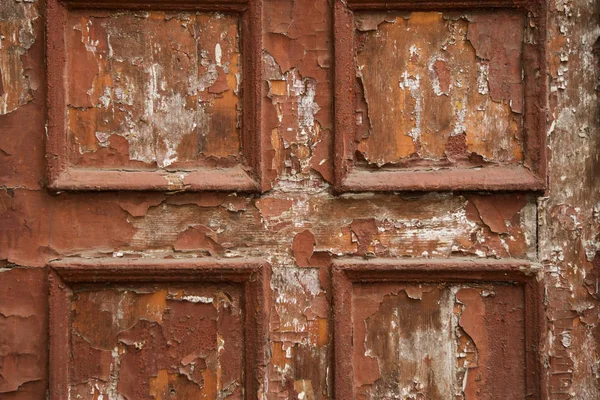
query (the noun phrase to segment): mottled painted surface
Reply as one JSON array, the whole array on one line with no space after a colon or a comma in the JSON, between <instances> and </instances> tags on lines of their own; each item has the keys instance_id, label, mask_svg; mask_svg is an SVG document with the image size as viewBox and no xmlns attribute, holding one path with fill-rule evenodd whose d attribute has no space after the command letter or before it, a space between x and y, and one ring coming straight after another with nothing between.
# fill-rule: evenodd
<instances>
[{"instance_id":1,"label":"mottled painted surface","mask_svg":"<svg viewBox=\"0 0 600 400\"><path fill-rule=\"evenodd\" d=\"M47 355L46 342L48 317L47 312L48 303L45 271L40 268L19 268L9 269L0 267L0 333L0 397L10 399L41 399L46 390L47 384L47 372L46 367L48 359Z\"/></svg>"},{"instance_id":2,"label":"mottled painted surface","mask_svg":"<svg viewBox=\"0 0 600 400\"><path fill-rule=\"evenodd\" d=\"M548 364L549 392L552 399L600 398L600 310L599 306L600 258L600 147L600 108L599 103L600 55L598 45L600 39L599 4L594 2L557 0L550 3L551 11L549 22L550 35L548 61L551 83L549 125L548 131L551 160L549 167L550 189L538 201L539 259L546 269L547 313L549 324L546 360Z\"/></svg>"},{"instance_id":3,"label":"mottled painted surface","mask_svg":"<svg viewBox=\"0 0 600 400\"><path fill-rule=\"evenodd\" d=\"M25 67L22 58L33 45L36 40L35 26L39 17L39 10L34 4L5 2L0 3L0 14L2 21L0 29L0 115L8 114L32 100L33 95L32 91L36 89L39 82L32 80L30 75L24 71Z\"/></svg>"},{"instance_id":4,"label":"mottled painted surface","mask_svg":"<svg viewBox=\"0 0 600 400\"><path fill-rule=\"evenodd\" d=\"M524 297L522 287L507 285L467 285L422 284L416 285L366 284L354 286L353 299L354 382L358 399L472 399L525 398L526 392L524 381L525 357Z\"/></svg>"},{"instance_id":5,"label":"mottled painted surface","mask_svg":"<svg viewBox=\"0 0 600 400\"><path fill-rule=\"evenodd\" d=\"M600 185L598 83L600 73L598 3L586 0L549 1L547 63L551 90L548 97L549 187L546 193L363 194L335 196L331 188L333 151L332 63L332 2L324 0L264 0L262 135L267 139L266 182L273 189L264 195L217 193L178 194L118 192L49 194L46 189L44 151L45 130L44 1L27 2L7 0L0 3L0 234L0 288L0 323L6 335L0 335L0 397L8 399L45 399L47 391L47 302L44 266L52 259L140 256L152 258L175 257L230 257L259 256L273 265L268 363L259 396L269 399L332 399L332 352L330 260L343 256L390 258L519 258L543 266L544 306L547 325L541 355L548 399L595 399L600 398L598 273L600 266ZM482 297L479 288L461 284L465 314L485 303L485 310L501 309L499 288L495 297ZM480 355L493 348L482 333L469 332L466 323L462 328L474 339L463 343L446 330L441 337ZM150 371L154 388L178 383L167 359L166 372ZM517 157L509 149L472 142L497 157ZM399 290L389 307L401 307L413 301ZM126 138L114 134L108 142L119 142L126 161L130 155ZM439 317L441 325L457 320L457 308ZM106 146L81 154L78 144L72 147L84 158L110 150ZM457 356L447 368L466 368ZM468 383L467 393L478 388L478 380ZM462 27L467 20L458 17L451 23ZM175 56L176 51L169 47L161 55ZM156 20L157 32L169 22ZM80 41L84 30L70 32ZM105 87L98 86L95 96L103 96ZM169 77L183 85L180 73ZM215 38L208 47L209 57L216 45ZM109 19L97 17L98 28ZM509 295L506 304L520 304ZM493 107L506 108L502 99ZM105 376L105 369L90 373ZM475 393L465 398L486 398ZM435 385L438 391L448 387Z\"/></svg>"},{"instance_id":6,"label":"mottled painted surface","mask_svg":"<svg viewBox=\"0 0 600 400\"><path fill-rule=\"evenodd\" d=\"M357 78L357 126L358 150L367 162L374 165L429 166L504 164L517 164L522 160L523 143L522 136L523 92L521 59L525 20L522 12L494 11L465 14L430 12L398 13L394 12L380 14L369 12L355 13L357 36L356 74Z\"/></svg>"},{"instance_id":7,"label":"mottled painted surface","mask_svg":"<svg viewBox=\"0 0 600 400\"><path fill-rule=\"evenodd\" d=\"M240 288L235 286L200 286L181 285L164 287L130 287L110 289L86 288L75 289L71 303L71 355L69 391L71 399L96 399L103 395L108 398L147 399L193 398L198 399L241 399L243 395L243 314L240 307Z\"/></svg>"},{"instance_id":8,"label":"mottled painted surface","mask_svg":"<svg viewBox=\"0 0 600 400\"><path fill-rule=\"evenodd\" d=\"M68 22L65 28L67 63L67 112L69 139L69 156L72 163L79 166L111 168L128 168L194 166L218 162L222 165L234 164L240 160L241 68L238 19L236 15L213 13L125 12L99 12L80 11L69 13Z\"/></svg>"}]
</instances>

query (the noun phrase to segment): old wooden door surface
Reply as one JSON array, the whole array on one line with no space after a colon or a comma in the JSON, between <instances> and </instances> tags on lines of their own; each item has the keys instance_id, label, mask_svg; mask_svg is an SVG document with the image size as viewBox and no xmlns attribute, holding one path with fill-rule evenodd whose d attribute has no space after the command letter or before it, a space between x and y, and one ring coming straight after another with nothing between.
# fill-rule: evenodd
<instances>
[{"instance_id":1,"label":"old wooden door surface","mask_svg":"<svg viewBox=\"0 0 600 400\"><path fill-rule=\"evenodd\" d=\"M598 272L600 267L599 90L599 4L584 0L399 0L0 0L0 399L153 399L600 399Z\"/></svg>"}]
</instances>

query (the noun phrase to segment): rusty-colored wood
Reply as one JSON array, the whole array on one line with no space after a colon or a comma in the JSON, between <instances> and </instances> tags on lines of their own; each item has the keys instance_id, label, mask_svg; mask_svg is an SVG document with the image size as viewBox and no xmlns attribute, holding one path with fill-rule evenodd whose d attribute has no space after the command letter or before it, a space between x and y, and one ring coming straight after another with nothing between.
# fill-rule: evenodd
<instances>
[{"instance_id":1,"label":"rusty-colored wood","mask_svg":"<svg viewBox=\"0 0 600 400\"><path fill-rule=\"evenodd\" d=\"M72 365L70 352L73 330L72 326L71 307L74 292L85 288L97 290L111 290L121 285L131 288L142 287L149 284L168 283L175 286L207 283L228 285L233 284L240 285L244 297L240 300L243 307L244 365L243 391L245 398L258 398L258 388L264 372L259 366L264 365L265 345L269 303L269 284L270 274L268 265L260 260L252 259L232 261L214 261L183 259L179 260L107 259L73 259L50 263L50 357L51 399L60 399L68 398L67 392L70 385L69 369L64 366ZM125 379L133 379L132 375Z\"/></svg>"},{"instance_id":2,"label":"rusty-colored wood","mask_svg":"<svg viewBox=\"0 0 600 400\"><path fill-rule=\"evenodd\" d=\"M512 283L521 287L524 292L524 324L521 332L525 357L520 361L526 368L525 375L521 379L518 372L510 378L517 380L511 383L501 380L489 385L507 385L506 389L511 397L541 399L546 398L540 358L544 320L540 309L543 293L537 282L539 271L526 261L508 260L479 261L473 260L375 260L369 261L350 259L339 259L334 262L332 276L334 307L333 321L334 327L335 399L363 398L365 394L357 395L355 381L357 369L368 370L371 366L353 361L354 347L358 345L353 327L356 322L353 315L353 289L354 285L375 284L385 285L398 284L457 284L474 285L483 283L494 284ZM426 391L433 397L432 391L442 390L440 385L430 382L423 382ZM438 392L434 398L447 398L454 393ZM517 338L505 337L504 341L510 341L511 345L519 345ZM485 351L502 351L492 349L499 343L489 343L490 348ZM383 380L389 389L393 382ZM478 320L482 327L486 325L485 320ZM524 387L523 392L519 392L519 386ZM485 368L494 368L492 364ZM430 349L436 346L431 343ZM374 368L379 369L376 362ZM377 375L379 371L371 371ZM420 360L421 364L427 360Z\"/></svg>"},{"instance_id":3,"label":"rusty-colored wood","mask_svg":"<svg viewBox=\"0 0 600 400\"><path fill-rule=\"evenodd\" d=\"M261 2L190 2L180 1L169 3L130 1L123 2L85 1L64 2L51 0L48 6L48 19L53 21L47 28L47 47L49 91L47 155L49 187L55 190L224 190L253 191L260 190L261 161L260 116L261 69L258 63L261 52ZM193 93L185 99L173 101L193 103L200 94L205 102L218 103L213 111L209 106L206 121L195 121L200 115L183 104L176 108L189 116L187 124L185 116L173 116L171 122L166 121L175 110L162 111L163 115L146 117L138 99L124 100L123 105L112 105L99 96L98 105L80 100L87 96L96 99L100 94L79 86L86 84L82 74L92 74L91 78L98 80L90 66L82 66L83 58L73 62L70 68L81 68L81 74L69 70L70 59L77 56L71 47L76 46L65 33L69 21L75 23L76 16L84 17L89 12L91 16L87 24L91 24L96 8L101 13L111 9L146 10L157 13L148 23L156 25L151 31L168 22L169 18L159 19L161 11L225 12L238 20L241 39L232 45L242 51L233 55L224 47L214 56L219 64L222 56L233 56L231 63L240 62L242 73L237 73L234 63L218 88L214 85L197 95ZM180 137L179 142L168 144L159 137L151 138L145 137L156 132L154 125L160 122L162 117L165 121L161 129L168 138ZM109 68L101 71L107 81L129 79L126 73ZM124 20L128 14L114 14L113 30L117 31L133 24ZM238 95L232 95L232 86L239 75L242 79ZM147 126L146 132L125 132L126 124L138 130L143 126ZM185 84L184 75L172 88L167 83L165 89L178 91L177 85ZM104 43L110 36L102 37L102 28L94 39ZM98 122L108 125L108 131L95 129ZM136 96L127 89L117 88L126 96ZM177 132L192 124L194 132ZM109 44L105 56L112 57L113 49ZM127 121L126 115L142 122ZM168 98L163 95L158 97L168 104ZM130 71L137 74L133 61ZM126 34L124 40L136 40ZM67 122L64 114L71 111ZM229 67L230 61L224 58L224 63ZM171 67L170 61L161 67ZM241 107L241 117L235 115ZM178 148L169 150L170 145Z\"/></svg>"},{"instance_id":4,"label":"rusty-colored wood","mask_svg":"<svg viewBox=\"0 0 600 400\"><path fill-rule=\"evenodd\" d=\"M337 191L452 190L542 190L546 187L545 126L545 109L546 83L539 73L544 69L545 5L540 2L414 2L358 2L336 3L335 11L336 97L336 159L335 186ZM441 11L468 13L496 18L502 13L507 13L528 18L522 34L527 36L520 55L508 50L513 64L521 62L522 87L513 91L514 102L507 97L500 99L499 90L504 90L513 81L505 71L495 83L490 77L492 105L501 100L502 105L488 112L493 120L506 118L507 131L480 132L475 107L464 116L472 126L464 139L465 129L450 134L443 108L449 91L438 88L424 76L424 86L432 84L438 96L425 94L430 101L423 105L419 102L426 88L416 87L405 98L416 97L412 103L399 95L409 90L410 82L400 82L400 89L394 86L396 73L387 74L382 71L397 67L395 50L385 50L381 58L376 56L384 42L380 32L364 32L360 39L354 35L359 31L355 17L388 15L391 19L402 18L393 10L405 12L409 24L411 12L422 11L423 21ZM365 72L375 68L374 77L363 77L364 91L360 89L362 72L359 64L365 41L372 44L366 48L375 54L365 53L363 61ZM489 150L497 151L502 136L504 140L513 141L513 147L501 146L509 152L499 158ZM444 62L444 71L437 71L450 81L456 78ZM490 96L487 88L478 94L467 87L468 96ZM398 39L388 38L396 50L406 35L400 35ZM502 11L478 14L482 9L500 7ZM449 134L448 144L439 144L440 138ZM455 108L467 107L466 96ZM424 46L435 46L431 38L424 41ZM492 66L493 71L504 71L507 67L496 67ZM476 57L490 57L484 52L477 52ZM455 73L465 74L465 67L460 67ZM372 115L362 108L373 107ZM499 29L515 30L504 24ZM493 21L482 24L488 30ZM367 160L366 166L356 156ZM397 101L385 97L386 92ZM485 142L485 135L494 145ZM417 32L414 40L423 36ZM406 125L416 125L412 131ZM457 122L454 131L463 123ZM490 124L482 124L486 131ZM524 95L524 106L519 103ZM387 65L380 64L389 58ZM406 132L400 133L404 125Z\"/></svg>"},{"instance_id":5,"label":"rusty-colored wood","mask_svg":"<svg viewBox=\"0 0 600 400\"><path fill-rule=\"evenodd\" d=\"M212 373L221 359L222 382L232 382L230 399L240 398L241 322L227 332L220 357L215 352L215 335L239 316L242 283L179 280L162 274L182 259L203 263L241 262L254 257L270 262L272 275L265 278L265 310L262 354L255 367L261 374L255 386L256 396L267 400L336 398L334 371L345 368L334 360L334 330L338 317L331 277L351 263L367 263L383 281L352 284L354 341L351 351L358 397L485 399L539 397L551 400L600 399L598 364L600 357L600 178L598 108L600 49L598 10L586 0L555 1L396 1L263 0L262 12L256 2L216 2L84 0L71 2L0 0L0 399L69 398L58 385L63 373L71 377L71 398L218 398L204 389L220 388ZM260 55L252 60L261 76L255 101L262 111L252 119L261 125L258 178L247 174L254 161L205 165L210 172L228 165L239 169L208 179L199 166L191 182L175 175L165 190L96 190L118 185L132 188L147 178L160 187L166 179L151 171L118 171L108 178L106 169L73 169L63 177L91 190L49 190L45 158L47 96L48 82L45 32L56 4L73 15L95 18L128 8L123 15L174 15L171 24L188 14L248 15L252 6L264 23L257 41ZM528 110L534 114L546 110L545 148L548 172L545 192L535 169L526 172L487 165L466 176L461 168L411 173L412 167L369 166L364 156L348 150L351 144L333 140L335 119L345 127L355 125L355 115L333 107L336 97L353 96L355 85L345 92L335 85L335 64L348 66L348 78L356 85L355 53L334 45L334 32L360 22L362 29L354 37L369 37L371 46L407 21L385 22L372 32L379 17L416 15L445 16L449 24L463 29L468 15L521 15L538 6L548 10L528 20L545 35L543 56L527 34L523 56L541 59L540 79L547 81L547 93L541 97L535 80L521 90L536 106ZM130 281L108 283L64 282L49 262L76 263L101 263L94 276L105 280L121 264ZM49 325L60 313L60 300L49 307L49 289L64 301L63 312L71 316L73 341L51 359L62 368L49 370ZM482 27L477 17L468 23L467 36L506 38L515 49L514 33L493 22ZM157 337L184 338L183 343L201 343L202 355L180 360L185 346L162 347L161 342L143 344L145 331ZM502 274L508 264L537 273L530 279L539 296L525 296L526 283ZM436 264L446 263L456 272L458 264L487 264L480 280L446 272ZM234 184L256 192L178 191L195 180L214 190ZM120 387L110 372L113 347L125 352ZM160 25L140 29L138 34L160 34L168 44L174 36ZM336 172L355 167L355 176L346 178L342 190L335 190ZM396 178L415 192L383 191ZM431 66L438 79L453 68L440 62ZM450 80L440 79L442 101L460 73ZM494 152L505 153L504 144L474 143ZM396 263L413 263L400 273L383 271ZM197 143L188 143L179 150L182 158L189 157ZM69 327L51 336L69 342ZM164 277L164 281L143 283L145 275ZM130 258L141 259L146 267L127 265ZM84 87L80 69L71 81ZM357 100L356 108L364 113L369 105ZM182 315L191 330L179 330ZM459 141L450 142L452 151L463 149ZM427 41L439 39L420 28ZM432 24L446 36L446 24ZM188 303L174 303L180 291ZM206 333L202 338L192 336L197 329ZM345 14L334 21L336 7ZM190 377L176 377L174 367ZM222 78L212 91L224 89ZM472 190L457 190L452 181ZM516 191L493 190L502 185ZM429 191L434 184L445 193ZM508 92L497 86L502 99ZM68 33L80 39L80 30ZM144 53L148 63L156 56Z\"/></svg>"}]
</instances>

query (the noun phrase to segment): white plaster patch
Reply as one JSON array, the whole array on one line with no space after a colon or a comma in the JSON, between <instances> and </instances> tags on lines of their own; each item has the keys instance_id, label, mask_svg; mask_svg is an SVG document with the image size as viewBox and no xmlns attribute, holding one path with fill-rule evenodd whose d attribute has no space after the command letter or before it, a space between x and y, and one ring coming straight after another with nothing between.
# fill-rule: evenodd
<instances>
[{"instance_id":1,"label":"white plaster patch","mask_svg":"<svg viewBox=\"0 0 600 400\"><path fill-rule=\"evenodd\" d=\"M411 131L406 135L412 137L414 142L417 142L421 134L421 119L423 103L422 96L420 92L420 77L417 75L416 77L410 76L406 70L402 76L403 80L399 81L399 86L401 90L409 90L410 94L413 98L415 102L414 116L415 124Z\"/></svg>"},{"instance_id":2,"label":"white plaster patch","mask_svg":"<svg viewBox=\"0 0 600 400\"><path fill-rule=\"evenodd\" d=\"M478 72L477 79L478 93L482 95L487 95L489 91L489 87L488 83L489 77L489 64L486 62L478 62L477 64Z\"/></svg>"},{"instance_id":3,"label":"white plaster patch","mask_svg":"<svg viewBox=\"0 0 600 400\"><path fill-rule=\"evenodd\" d=\"M213 303L214 299L213 297L198 296L190 295L185 295L180 298L183 300L194 303L200 303L209 304Z\"/></svg>"},{"instance_id":4,"label":"white plaster patch","mask_svg":"<svg viewBox=\"0 0 600 400\"><path fill-rule=\"evenodd\" d=\"M437 61L441 61L446 62L442 57L434 56L429 59L428 68L430 76L432 88L434 92L437 96L448 95L452 87L452 82L449 86L448 91L442 91L441 88L438 74L436 72L434 66Z\"/></svg>"},{"instance_id":5,"label":"white plaster patch","mask_svg":"<svg viewBox=\"0 0 600 400\"><path fill-rule=\"evenodd\" d=\"M222 51L221 47L219 43L218 42L215 46L215 61L217 65L217 66L221 66L222 56Z\"/></svg>"}]
</instances>

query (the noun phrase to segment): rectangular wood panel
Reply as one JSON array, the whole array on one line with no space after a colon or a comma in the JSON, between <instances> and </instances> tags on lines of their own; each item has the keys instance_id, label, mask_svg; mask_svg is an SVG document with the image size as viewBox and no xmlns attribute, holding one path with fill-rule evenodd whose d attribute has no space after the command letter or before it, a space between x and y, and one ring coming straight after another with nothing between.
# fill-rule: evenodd
<instances>
[{"instance_id":1,"label":"rectangular wood panel","mask_svg":"<svg viewBox=\"0 0 600 400\"><path fill-rule=\"evenodd\" d=\"M171 398L257 398L265 340L266 294L269 276L266 264L253 260L226 262L183 260L92 260L74 259L53 263L50 272L50 367L52 399L79 399L121 396L138 399Z\"/></svg>"},{"instance_id":2,"label":"rectangular wood panel","mask_svg":"<svg viewBox=\"0 0 600 400\"><path fill-rule=\"evenodd\" d=\"M260 2L179 2L165 3L130 1L117 3L102 1L53 1L49 8L49 17L55 22L48 27L49 121L48 157L50 186L55 189L214 190L257 190L259 186L260 154L257 92L259 88L260 71L254 64L260 53Z\"/></svg>"},{"instance_id":3,"label":"rectangular wood panel","mask_svg":"<svg viewBox=\"0 0 600 400\"><path fill-rule=\"evenodd\" d=\"M335 16L336 92L336 186L339 191L388 190L539 190L545 188L545 113L544 109L545 83L543 78L544 7L536 2L376 2L336 2Z\"/></svg>"},{"instance_id":4,"label":"rectangular wood panel","mask_svg":"<svg viewBox=\"0 0 600 400\"><path fill-rule=\"evenodd\" d=\"M337 399L417 398L435 399L502 398L520 399L544 398L540 390L539 334L543 321L540 314L542 296L534 274L527 262L512 261L426 260L390 260L372 261L336 260L333 269L334 309L335 386Z\"/></svg>"}]
</instances>

